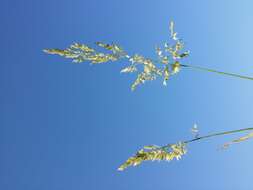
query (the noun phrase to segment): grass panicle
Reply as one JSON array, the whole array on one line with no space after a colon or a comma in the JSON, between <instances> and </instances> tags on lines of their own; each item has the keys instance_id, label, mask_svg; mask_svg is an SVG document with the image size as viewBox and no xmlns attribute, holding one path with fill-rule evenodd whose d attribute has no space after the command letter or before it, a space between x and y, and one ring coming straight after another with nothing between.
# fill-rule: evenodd
<instances>
[{"instance_id":1,"label":"grass panicle","mask_svg":"<svg viewBox=\"0 0 253 190\"><path fill-rule=\"evenodd\" d=\"M178 160L182 158L181 157L187 153L187 149L186 146L191 143L209 138L214 137L244 132L253 130L253 128L246 128L235 130L216 133L214 133L203 136L195 135L199 132L197 131L196 133L196 126L194 126L194 138L189 140L184 141L180 141L177 143L173 144L169 144L161 147L156 145L146 146L142 149L138 151L135 155L127 159L117 170L122 171L131 166L136 166L141 164L142 162L147 161L170 161L174 159ZM223 144L223 148L227 148L232 144L237 143L248 140L248 139L253 138L253 132L250 132L244 136L227 143Z\"/></svg>"}]
</instances>

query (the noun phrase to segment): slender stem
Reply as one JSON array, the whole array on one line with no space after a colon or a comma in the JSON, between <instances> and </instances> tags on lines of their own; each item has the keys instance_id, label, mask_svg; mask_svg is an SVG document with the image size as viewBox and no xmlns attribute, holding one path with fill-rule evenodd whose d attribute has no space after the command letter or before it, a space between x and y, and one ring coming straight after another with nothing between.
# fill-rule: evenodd
<instances>
[{"instance_id":1,"label":"slender stem","mask_svg":"<svg viewBox=\"0 0 253 190\"><path fill-rule=\"evenodd\" d=\"M236 77L244 79L253 80L253 77L244 76L236 74L225 72L215 70L207 68L196 66L189 65L183 64L179 64L183 67L185 67L195 69L204 71L211 72L219 74L227 75L229 76Z\"/></svg>"},{"instance_id":2,"label":"slender stem","mask_svg":"<svg viewBox=\"0 0 253 190\"><path fill-rule=\"evenodd\" d=\"M218 136L231 134L241 132L252 130L253 130L253 128L244 128L242 129L234 130L217 133L215 133L208 135L199 137L189 140L183 142L187 144L188 143L189 143L200 140L212 137Z\"/></svg>"}]
</instances>

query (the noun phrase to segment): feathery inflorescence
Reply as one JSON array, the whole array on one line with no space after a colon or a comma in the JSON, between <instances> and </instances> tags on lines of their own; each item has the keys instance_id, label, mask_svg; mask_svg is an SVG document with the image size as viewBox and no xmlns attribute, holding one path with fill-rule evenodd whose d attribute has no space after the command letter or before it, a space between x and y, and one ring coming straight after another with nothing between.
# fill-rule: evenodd
<instances>
[{"instance_id":1,"label":"feathery inflorescence","mask_svg":"<svg viewBox=\"0 0 253 190\"><path fill-rule=\"evenodd\" d=\"M126 169L127 167L132 166L136 166L140 164L144 161L162 161L160 160L170 161L174 159L180 160L179 159L187 152L186 148L186 144L181 142L179 142L175 144L171 144L161 147L155 145L147 146L137 152L134 156L127 159L118 169L120 171L122 171Z\"/></svg>"},{"instance_id":2,"label":"feathery inflorescence","mask_svg":"<svg viewBox=\"0 0 253 190\"><path fill-rule=\"evenodd\" d=\"M177 74L180 70L181 65L180 62L181 60L189 55L189 51L184 51L184 44L182 40L177 37L177 33L174 30L174 22L170 22L170 33L169 42L164 43L163 47L156 47L156 51L157 59L155 60L148 58L138 54L135 54L131 56L119 46L115 44L107 44L100 42L96 42L96 45L110 52L104 53L105 52L100 52L84 44L74 43L69 48L65 49L45 49L44 52L51 54L62 56L66 58L72 59L73 63L79 63L87 61L93 64L99 64L109 62L113 62L117 61L121 59L128 59L129 65L125 67L121 70L121 73L137 73L137 76L135 80L131 85L131 89L134 90L141 84L145 83L147 81L151 81L156 79L159 77L163 77L163 84L166 85L168 80L172 75Z\"/></svg>"}]
</instances>

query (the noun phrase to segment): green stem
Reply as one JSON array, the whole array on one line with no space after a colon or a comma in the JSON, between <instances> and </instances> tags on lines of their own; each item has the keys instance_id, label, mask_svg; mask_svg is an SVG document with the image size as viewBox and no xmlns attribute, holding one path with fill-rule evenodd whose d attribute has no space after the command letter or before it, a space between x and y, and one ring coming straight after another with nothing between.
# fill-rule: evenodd
<instances>
[{"instance_id":1,"label":"green stem","mask_svg":"<svg viewBox=\"0 0 253 190\"><path fill-rule=\"evenodd\" d=\"M236 77L244 79L253 80L253 77L244 76L236 74L225 72L215 70L207 68L196 66L189 65L183 64L179 64L183 67L187 67L190 68L204 71L211 72L219 74L226 75L234 77Z\"/></svg>"},{"instance_id":2,"label":"green stem","mask_svg":"<svg viewBox=\"0 0 253 190\"><path fill-rule=\"evenodd\" d=\"M253 128L243 128L245 129L240 129L236 130L228 131L218 133L214 133L209 135L199 137L189 140L183 142L185 143L187 143L185 144L200 140L212 137L218 136L231 134L241 132L252 130L253 130Z\"/></svg>"}]
</instances>

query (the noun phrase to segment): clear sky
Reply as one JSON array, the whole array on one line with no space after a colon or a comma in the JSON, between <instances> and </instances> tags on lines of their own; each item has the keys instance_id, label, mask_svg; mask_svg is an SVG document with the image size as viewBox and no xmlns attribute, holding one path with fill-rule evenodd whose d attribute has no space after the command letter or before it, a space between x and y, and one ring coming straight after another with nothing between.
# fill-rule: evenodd
<instances>
[{"instance_id":1,"label":"clear sky","mask_svg":"<svg viewBox=\"0 0 253 190\"><path fill-rule=\"evenodd\" d=\"M80 42L92 45L97 41L118 43L132 54L136 52L151 58L155 56L155 46L163 43L169 37L168 22L174 19L176 30L185 41L191 54L185 63L253 76L252 46L253 42L253 1L219 0L206 1L200 0L177 1L163 0L150 1L146 0L91 0L52 0L34 1L3 0L0 4L1 40L0 87L0 189L7 190L160 190L178 189L211 190L237 189L252 190L253 165L252 140L236 145L225 151L217 150L223 143L238 137L237 135L212 139L193 144L188 147L188 153L181 161L165 162L147 162L136 168L130 168L124 172L117 172L118 166L144 145L149 144L161 145L191 138L190 128L197 122L201 134L247 127L252 127L253 121L252 110L253 82L190 70L183 70L168 82L168 87L163 87L161 80L146 84L134 92L130 91L130 85L134 79L135 75L125 75L118 73L125 63L121 61L102 65L92 66L88 63L72 64L67 60L60 57L47 55L41 51L45 48L65 48L73 42Z\"/></svg>"}]
</instances>

